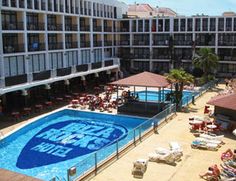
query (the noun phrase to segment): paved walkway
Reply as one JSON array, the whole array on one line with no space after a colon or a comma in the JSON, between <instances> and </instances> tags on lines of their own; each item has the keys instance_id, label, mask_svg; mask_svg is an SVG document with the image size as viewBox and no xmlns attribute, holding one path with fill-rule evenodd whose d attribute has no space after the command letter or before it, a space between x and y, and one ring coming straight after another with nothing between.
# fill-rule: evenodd
<instances>
[{"instance_id":1,"label":"paved walkway","mask_svg":"<svg viewBox=\"0 0 236 181\"><path fill-rule=\"evenodd\" d=\"M203 115L203 110L206 103L211 97L215 96L220 89L224 88L222 84L218 88L208 92L201 97L196 101L196 105L191 105L189 109L191 111L188 113L180 113L170 122L161 129L158 134L154 134L140 144L135 148L129 152L120 159L104 170L91 180L96 181L102 181L106 180L113 181L124 181L141 180L133 178L131 172L133 165L133 161L140 158L147 158L148 153L154 152L155 147L168 147L168 142L173 141L178 141L182 146L184 153L181 163L180 161L176 166L172 166L153 162L149 162L147 170L142 180L147 181L190 181L201 180L199 177L199 173L206 171L209 166L215 163L219 165L221 163L220 156L222 152L228 148L232 148L236 145L236 140L229 134L231 138L225 137L224 140L226 144L221 147L218 151L209 151L192 149L190 145L194 137L189 130L188 118L193 115Z\"/></svg>"}]
</instances>

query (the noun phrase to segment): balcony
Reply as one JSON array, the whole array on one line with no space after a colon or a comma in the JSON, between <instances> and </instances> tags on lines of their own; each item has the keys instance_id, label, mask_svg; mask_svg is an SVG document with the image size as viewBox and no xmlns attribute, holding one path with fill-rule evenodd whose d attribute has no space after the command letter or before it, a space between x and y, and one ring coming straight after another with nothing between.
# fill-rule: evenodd
<instances>
[{"instance_id":1,"label":"balcony","mask_svg":"<svg viewBox=\"0 0 236 181\"><path fill-rule=\"evenodd\" d=\"M76 68L77 72L83 72L88 71L88 64L83 64L81 65L77 65Z\"/></svg>"},{"instance_id":2,"label":"balcony","mask_svg":"<svg viewBox=\"0 0 236 181\"><path fill-rule=\"evenodd\" d=\"M78 48L78 43L76 42L66 42L66 49L69 49Z\"/></svg>"},{"instance_id":3,"label":"balcony","mask_svg":"<svg viewBox=\"0 0 236 181\"><path fill-rule=\"evenodd\" d=\"M100 41L94 41L94 47L101 47L102 46L102 42Z\"/></svg>"},{"instance_id":4,"label":"balcony","mask_svg":"<svg viewBox=\"0 0 236 181\"><path fill-rule=\"evenodd\" d=\"M45 51L45 44L43 43L31 43L33 44L28 44L28 50L29 52L38 51Z\"/></svg>"},{"instance_id":5,"label":"balcony","mask_svg":"<svg viewBox=\"0 0 236 181\"><path fill-rule=\"evenodd\" d=\"M10 86L26 83L27 81L27 74L24 74L20 75L8 77L5 78L5 84L6 86Z\"/></svg>"},{"instance_id":6,"label":"balcony","mask_svg":"<svg viewBox=\"0 0 236 181\"><path fill-rule=\"evenodd\" d=\"M51 76L51 71L49 70L45 71L39 72L36 73L33 73L33 81L45 80L50 78Z\"/></svg>"},{"instance_id":7,"label":"balcony","mask_svg":"<svg viewBox=\"0 0 236 181\"><path fill-rule=\"evenodd\" d=\"M105 67L110 66L114 65L113 64L113 60L108 60L106 61L105 62Z\"/></svg>"},{"instance_id":8,"label":"balcony","mask_svg":"<svg viewBox=\"0 0 236 181\"><path fill-rule=\"evenodd\" d=\"M93 29L93 31L97 32L101 32L102 31L102 27L100 26L94 26Z\"/></svg>"},{"instance_id":9,"label":"balcony","mask_svg":"<svg viewBox=\"0 0 236 181\"><path fill-rule=\"evenodd\" d=\"M52 24L50 25L48 25L48 30L51 31L62 31L62 24L53 24L55 25Z\"/></svg>"},{"instance_id":10,"label":"balcony","mask_svg":"<svg viewBox=\"0 0 236 181\"><path fill-rule=\"evenodd\" d=\"M78 26L76 25L70 24L66 24L65 27L65 31L77 31L78 30Z\"/></svg>"},{"instance_id":11,"label":"balcony","mask_svg":"<svg viewBox=\"0 0 236 181\"><path fill-rule=\"evenodd\" d=\"M71 67L67 67L69 68L63 68L57 69L57 76L65 76L71 74Z\"/></svg>"},{"instance_id":12,"label":"balcony","mask_svg":"<svg viewBox=\"0 0 236 181\"><path fill-rule=\"evenodd\" d=\"M140 40L135 40L134 42L133 40L133 45L149 45L149 41L144 41L142 40L138 41Z\"/></svg>"},{"instance_id":13,"label":"balcony","mask_svg":"<svg viewBox=\"0 0 236 181\"><path fill-rule=\"evenodd\" d=\"M218 44L220 46L236 46L236 42L235 41L231 41L221 40L223 41L219 41Z\"/></svg>"},{"instance_id":14,"label":"balcony","mask_svg":"<svg viewBox=\"0 0 236 181\"><path fill-rule=\"evenodd\" d=\"M90 31L90 26L80 26L80 31Z\"/></svg>"},{"instance_id":15,"label":"balcony","mask_svg":"<svg viewBox=\"0 0 236 181\"><path fill-rule=\"evenodd\" d=\"M112 41L104 41L104 46L112 46Z\"/></svg>"},{"instance_id":16,"label":"balcony","mask_svg":"<svg viewBox=\"0 0 236 181\"><path fill-rule=\"evenodd\" d=\"M24 52L25 51L24 48L24 44L16 44L14 45L3 45L4 49L3 47L3 52L6 53L15 53Z\"/></svg>"},{"instance_id":17,"label":"balcony","mask_svg":"<svg viewBox=\"0 0 236 181\"><path fill-rule=\"evenodd\" d=\"M34 24L30 23L27 23L27 30L40 31L45 30L45 24L43 23Z\"/></svg>"},{"instance_id":18,"label":"balcony","mask_svg":"<svg viewBox=\"0 0 236 181\"><path fill-rule=\"evenodd\" d=\"M150 58L150 54L134 54L134 56L132 56L136 59L149 59Z\"/></svg>"},{"instance_id":19,"label":"balcony","mask_svg":"<svg viewBox=\"0 0 236 181\"><path fill-rule=\"evenodd\" d=\"M24 30L24 23L22 22L12 23L8 22L4 22L3 24L2 22L2 29L5 30Z\"/></svg>"},{"instance_id":20,"label":"balcony","mask_svg":"<svg viewBox=\"0 0 236 181\"><path fill-rule=\"evenodd\" d=\"M112 32L112 27L109 27L105 26L104 28L104 32Z\"/></svg>"},{"instance_id":21,"label":"balcony","mask_svg":"<svg viewBox=\"0 0 236 181\"><path fill-rule=\"evenodd\" d=\"M90 46L90 42L88 41L81 41L80 43L80 47L83 48L91 47Z\"/></svg>"},{"instance_id":22,"label":"balcony","mask_svg":"<svg viewBox=\"0 0 236 181\"><path fill-rule=\"evenodd\" d=\"M61 42L57 43L49 43L48 46L49 51L50 50L54 50L63 49L63 43Z\"/></svg>"},{"instance_id":23,"label":"balcony","mask_svg":"<svg viewBox=\"0 0 236 181\"><path fill-rule=\"evenodd\" d=\"M95 62L97 63L92 63L91 66L92 69L97 69L102 67L102 62Z\"/></svg>"}]
</instances>

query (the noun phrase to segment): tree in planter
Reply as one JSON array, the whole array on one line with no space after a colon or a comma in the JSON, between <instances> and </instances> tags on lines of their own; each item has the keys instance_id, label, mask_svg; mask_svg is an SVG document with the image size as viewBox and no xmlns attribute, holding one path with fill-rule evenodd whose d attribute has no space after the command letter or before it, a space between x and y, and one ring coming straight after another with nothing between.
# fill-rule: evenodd
<instances>
[{"instance_id":1,"label":"tree in planter","mask_svg":"<svg viewBox=\"0 0 236 181\"><path fill-rule=\"evenodd\" d=\"M193 76L182 69L172 69L168 75L167 74L167 79L171 84L172 86L174 83L175 88L175 92L174 90L172 97L177 106L177 108L181 108L182 106L182 101L184 85L189 84L187 83L192 83L194 82L194 78Z\"/></svg>"},{"instance_id":2,"label":"tree in planter","mask_svg":"<svg viewBox=\"0 0 236 181\"><path fill-rule=\"evenodd\" d=\"M213 49L207 48L201 48L196 54L194 58L193 59L193 65L198 68L202 69L204 77L208 80L208 76L209 74L214 72L216 69L218 65L218 59L219 59L217 55L211 50Z\"/></svg>"}]
</instances>

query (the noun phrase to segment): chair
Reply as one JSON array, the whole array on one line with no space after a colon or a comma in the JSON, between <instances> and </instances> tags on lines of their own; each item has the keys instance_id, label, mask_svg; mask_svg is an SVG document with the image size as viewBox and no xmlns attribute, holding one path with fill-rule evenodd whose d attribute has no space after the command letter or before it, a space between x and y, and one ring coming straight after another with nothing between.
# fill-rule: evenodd
<instances>
[{"instance_id":1,"label":"chair","mask_svg":"<svg viewBox=\"0 0 236 181\"><path fill-rule=\"evenodd\" d=\"M219 140L212 140L200 137L195 138L195 141L198 141L212 144L217 144L220 148L220 145L223 143Z\"/></svg>"},{"instance_id":2,"label":"chair","mask_svg":"<svg viewBox=\"0 0 236 181\"><path fill-rule=\"evenodd\" d=\"M203 133L199 135L202 139L203 138L211 140L217 140L222 142L220 143L223 143L222 138L223 140L224 135L218 135L218 136L214 134L209 134Z\"/></svg>"},{"instance_id":3,"label":"chair","mask_svg":"<svg viewBox=\"0 0 236 181\"><path fill-rule=\"evenodd\" d=\"M136 178L143 178L143 174L145 173L147 168L148 160L144 159L139 159L133 163L132 175Z\"/></svg>"}]
</instances>

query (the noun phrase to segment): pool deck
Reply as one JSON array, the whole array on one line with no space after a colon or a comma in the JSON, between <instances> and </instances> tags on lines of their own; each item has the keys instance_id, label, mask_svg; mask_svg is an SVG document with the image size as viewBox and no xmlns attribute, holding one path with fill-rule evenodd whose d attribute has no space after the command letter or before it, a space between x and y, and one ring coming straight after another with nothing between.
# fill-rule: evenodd
<instances>
[{"instance_id":1,"label":"pool deck","mask_svg":"<svg viewBox=\"0 0 236 181\"><path fill-rule=\"evenodd\" d=\"M189 131L188 117L195 115L203 115L203 111L207 101L212 97L216 95L219 89L224 89L224 85L220 85L215 89L209 91L197 100L195 105L190 105L188 113L178 113L176 117L159 130L159 134L154 134L137 146L92 179L94 181L102 181L106 180L113 181L125 180L123 181L141 180L142 179L136 179L130 174L133 167L133 162L138 159L143 158L147 158L148 153L153 153L156 147L168 147L168 143L171 141L175 141L179 142L183 149L184 155L181 162L178 162L176 166L172 166L164 164L160 164L149 161L147 170L142 180L146 181L154 181L158 180L163 181L178 181L201 180L199 177L199 173L206 171L209 166L215 163L219 165L221 163L220 154L228 148L232 148L236 143L235 137L231 134L229 134L223 139L225 143L218 151L208 151L192 149L190 145L194 137ZM28 119L30 120L23 121L0 130L5 136L15 129L29 122L33 121L33 119ZM8 175L8 173L0 171L1 179ZM13 179L4 179L7 180L16 181ZM112 114L116 114L115 109ZM9 176L13 173L10 171ZM29 177L29 179L33 179Z\"/></svg>"},{"instance_id":2,"label":"pool deck","mask_svg":"<svg viewBox=\"0 0 236 181\"><path fill-rule=\"evenodd\" d=\"M209 91L197 100L195 105L190 105L189 109L190 113L178 113L177 116L160 130L159 129L159 134L154 134L130 151L121 158L115 162L92 179L92 181L102 181L106 180L113 181L122 181L120 180L129 181L137 180L150 181L190 181L204 180L199 177L199 173L204 173L212 164L216 164L219 166L221 162L220 157L221 153L229 148L234 148L236 143L236 137L229 133L223 140L226 143L217 151L212 151L204 150L192 149L190 145L194 137L189 130L188 117L195 115L203 115L203 111L207 101L212 97L217 94L218 90L225 87L222 85L213 90ZM148 165L147 170L144 175L143 179L134 179L131 173L133 166L133 162L138 159L143 158L147 158L148 154L154 152L155 148L160 147L164 147L168 148L168 143L171 141L177 141L182 146L184 155L182 158L182 161L178 162L176 166L171 166L166 164L162 164L153 162L149 162Z\"/></svg>"},{"instance_id":3,"label":"pool deck","mask_svg":"<svg viewBox=\"0 0 236 181\"><path fill-rule=\"evenodd\" d=\"M0 180L3 181L40 181L42 180L31 177L21 174L7 170L3 169L0 169Z\"/></svg>"}]
</instances>

